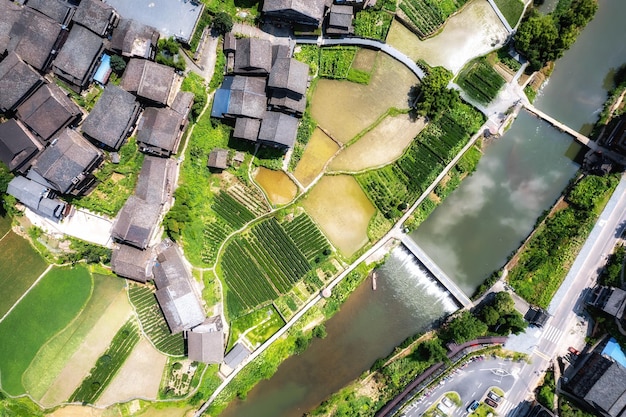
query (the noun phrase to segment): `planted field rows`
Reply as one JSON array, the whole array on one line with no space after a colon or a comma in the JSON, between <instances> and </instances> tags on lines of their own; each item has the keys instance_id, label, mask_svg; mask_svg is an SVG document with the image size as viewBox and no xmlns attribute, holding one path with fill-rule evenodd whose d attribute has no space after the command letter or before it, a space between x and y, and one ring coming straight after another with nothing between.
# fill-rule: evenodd
<instances>
[{"instance_id":1,"label":"planted field rows","mask_svg":"<svg viewBox=\"0 0 626 417\"><path fill-rule=\"evenodd\" d=\"M92 404L97 400L116 374L130 354L140 339L139 331L133 320L129 320L117 333L114 337L110 345L101 357L97 360L96 365L90 370L90 375L83 380L81 384L71 396L69 402L80 402L88 404Z\"/></svg>"},{"instance_id":2,"label":"planted field rows","mask_svg":"<svg viewBox=\"0 0 626 417\"><path fill-rule=\"evenodd\" d=\"M234 230L240 229L242 227L247 223L255 218L254 214L245 206L228 193L224 192L220 192L215 197L212 207L213 211L219 216Z\"/></svg>"},{"instance_id":3,"label":"planted field rows","mask_svg":"<svg viewBox=\"0 0 626 417\"><path fill-rule=\"evenodd\" d=\"M212 264L216 261L217 253L221 243L223 242L232 230L224 221L213 219L206 223L203 232L203 240L204 240L201 254L203 262L208 264Z\"/></svg>"},{"instance_id":4,"label":"planted field rows","mask_svg":"<svg viewBox=\"0 0 626 417\"><path fill-rule=\"evenodd\" d=\"M483 58L470 64L459 76L458 83L469 96L483 104L487 104L494 99L505 82L501 75L496 72Z\"/></svg>"},{"instance_id":5,"label":"planted field rows","mask_svg":"<svg viewBox=\"0 0 626 417\"><path fill-rule=\"evenodd\" d=\"M399 5L401 12L405 15L409 22L420 37L424 38L429 36L436 32L451 14L455 12L468 1L466 0L402 0Z\"/></svg>"},{"instance_id":6,"label":"planted field rows","mask_svg":"<svg viewBox=\"0 0 626 417\"><path fill-rule=\"evenodd\" d=\"M294 237L302 237L302 242L292 239L287 231L273 217L254 226L248 234L236 237L228 246L222 258L222 271L235 305L243 311L257 306L285 294L312 269L312 263L319 260L329 248L328 242L310 219L301 214L294 225L289 225L289 230L294 233Z\"/></svg>"},{"instance_id":7,"label":"planted field rows","mask_svg":"<svg viewBox=\"0 0 626 417\"><path fill-rule=\"evenodd\" d=\"M227 192L240 203L245 206L248 210L256 216L260 216L270 211L269 208L261 192L256 188L248 187L240 183L238 183L228 188Z\"/></svg>"},{"instance_id":8,"label":"planted field rows","mask_svg":"<svg viewBox=\"0 0 626 417\"><path fill-rule=\"evenodd\" d=\"M148 286L131 285L129 289L129 297L137 312L143 330L157 349L166 354L180 356L184 355L184 342L182 334L171 334L168 326L158 304L152 288Z\"/></svg>"},{"instance_id":9,"label":"planted field rows","mask_svg":"<svg viewBox=\"0 0 626 417\"><path fill-rule=\"evenodd\" d=\"M356 55L357 47L343 47L332 47L322 48L320 51L320 62L319 73L321 77L341 79L347 78L349 70Z\"/></svg>"}]
</instances>

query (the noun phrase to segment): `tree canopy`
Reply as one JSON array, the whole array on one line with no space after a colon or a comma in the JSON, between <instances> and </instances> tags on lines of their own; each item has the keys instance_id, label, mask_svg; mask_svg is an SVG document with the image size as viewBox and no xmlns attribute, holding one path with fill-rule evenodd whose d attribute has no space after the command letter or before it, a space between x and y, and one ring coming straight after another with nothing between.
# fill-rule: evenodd
<instances>
[{"instance_id":1,"label":"tree canopy","mask_svg":"<svg viewBox=\"0 0 626 417\"><path fill-rule=\"evenodd\" d=\"M224 34L231 31L233 26L233 22L231 16L224 12L218 12L213 19L212 26L215 31L220 34Z\"/></svg>"},{"instance_id":2,"label":"tree canopy","mask_svg":"<svg viewBox=\"0 0 626 417\"><path fill-rule=\"evenodd\" d=\"M419 94L415 104L415 108L418 114L422 116L427 116L433 119L437 119L445 110L453 107L459 103L460 99L458 91L446 88L454 76L451 72L444 68L440 67L429 67L425 68L426 75L422 80L418 87Z\"/></svg>"}]
</instances>

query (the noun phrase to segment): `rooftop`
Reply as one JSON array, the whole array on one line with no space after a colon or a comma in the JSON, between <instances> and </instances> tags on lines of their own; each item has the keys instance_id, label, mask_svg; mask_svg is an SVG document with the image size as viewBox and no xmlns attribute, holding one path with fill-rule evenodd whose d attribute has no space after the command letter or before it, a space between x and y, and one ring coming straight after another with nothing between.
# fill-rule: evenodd
<instances>
[{"instance_id":1,"label":"rooftop","mask_svg":"<svg viewBox=\"0 0 626 417\"><path fill-rule=\"evenodd\" d=\"M224 169L228 168L228 150L216 148L211 151L209 155L208 162L208 168Z\"/></svg>"},{"instance_id":2,"label":"rooftop","mask_svg":"<svg viewBox=\"0 0 626 417\"><path fill-rule=\"evenodd\" d=\"M95 72L98 62L104 49L104 44L102 38L83 26L75 25L72 28L66 41L53 62L53 70L56 75L81 88L86 87Z\"/></svg>"},{"instance_id":3,"label":"rooftop","mask_svg":"<svg viewBox=\"0 0 626 417\"><path fill-rule=\"evenodd\" d=\"M107 85L98 101L90 113L82 124L82 131L91 138L115 150L119 149L133 128L139 114L140 108L133 95L114 85Z\"/></svg>"},{"instance_id":4,"label":"rooftop","mask_svg":"<svg viewBox=\"0 0 626 417\"><path fill-rule=\"evenodd\" d=\"M137 96L162 105L166 105L176 76L173 68L160 64L142 59L132 58L127 65L121 80L120 86L125 90L136 94Z\"/></svg>"},{"instance_id":5,"label":"rooftop","mask_svg":"<svg viewBox=\"0 0 626 417\"><path fill-rule=\"evenodd\" d=\"M31 159L35 157L43 147L22 124L12 118L0 125L0 160L12 171L26 172L30 165Z\"/></svg>"},{"instance_id":6,"label":"rooftop","mask_svg":"<svg viewBox=\"0 0 626 417\"><path fill-rule=\"evenodd\" d=\"M244 117L240 117L236 119L233 135L234 138L247 140L251 141L255 141L257 140L261 124L261 122L259 119L255 119Z\"/></svg>"},{"instance_id":7,"label":"rooftop","mask_svg":"<svg viewBox=\"0 0 626 417\"><path fill-rule=\"evenodd\" d=\"M5 53L9 45L10 37L10 33L14 23L18 20L21 14L21 7L15 3L9 0L0 0L0 15L3 17L0 20L0 56Z\"/></svg>"},{"instance_id":8,"label":"rooftop","mask_svg":"<svg viewBox=\"0 0 626 417\"><path fill-rule=\"evenodd\" d=\"M144 111L138 127L137 142L142 151L163 156L168 156L177 153L181 137L183 132L181 128L184 124L183 116L177 112L169 108L160 108L148 107Z\"/></svg>"},{"instance_id":9,"label":"rooftop","mask_svg":"<svg viewBox=\"0 0 626 417\"><path fill-rule=\"evenodd\" d=\"M156 204L163 205L170 199L173 192L173 180L175 177L176 163L173 159L154 157L147 154L144 159L135 190L134 195L150 204Z\"/></svg>"},{"instance_id":10,"label":"rooftop","mask_svg":"<svg viewBox=\"0 0 626 417\"><path fill-rule=\"evenodd\" d=\"M105 36L110 29L116 24L119 19L118 15L114 8L99 0L82 0L77 8L73 18L73 21L87 28L100 36Z\"/></svg>"},{"instance_id":11,"label":"rooftop","mask_svg":"<svg viewBox=\"0 0 626 417\"><path fill-rule=\"evenodd\" d=\"M272 67L269 77L268 86L275 89L282 89L300 95L305 95L308 83L308 78L309 66L293 58L278 58Z\"/></svg>"},{"instance_id":12,"label":"rooftop","mask_svg":"<svg viewBox=\"0 0 626 417\"><path fill-rule=\"evenodd\" d=\"M271 44L268 40L256 38L242 38L236 40L236 49L234 67L234 72L240 74L267 74L271 71L272 57L272 49Z\"/></svg>"},{"instance_id":13,"label":"rooftop","mask_svg":"<svg viewBox=\"0 0 626 417\"><path fill-rule=\"evenodd\" d=\"M225 364L232 369L234 369L242 363L251 353L249 349L244 345L240 341L233 346L233 347L227 354L224 359Z\"/></svg>"},{"instance_id":14,"label":"rooftop","mask_svg":"<svg viewBox=\"0 0 626 417\"><path fill-rule=\"evenodd\" d=\"M132 194L128 199L119 213L112 227L111 233L112 237L122 242L140 249L144 249L148 247L158 224L162 206L157 203L150 203Z\"/></svg>"},{"instance_id":15,"label":"rooftop","mask_svg":"<svg viewBox=\"0 0 626 417\"><path fill-rule=\"evenodd\" d=\"M158 30L151 26L146 25L132 19L128 19L122 18L117 27L113 30L111 42L111 48L124 56L131 57L138 57L148 59L153 59L155 55L158 42L160 36Z\"/></svg>"},{"instance_id":16,"label":"rooftop","mask_svg":"<svg viewBox=\"0 0 626 417\"><path fill-rule=\"evenodd\" d=\"M14 53L10 53L4 60L0 61L0 111L5 112L15 109L20 103L24 99L34 92L44 81L39 74L23 61Z\"/></svg>"},{"instance_id":17,"label":"rooftop","mask_svg":"<svg viewBox=\"0 0 626 417\"><path fill-rule=\"evenodd\" d=\"M68 25L74 13L74 9L68 2L61 0L28 0L27 6L38 11L63 25Z\"/></svg>"},{"instance_id":18,"label":"rooftop","mask_svg":"<svg viewBox=\"0 0 626 417\"><path fill-rule=\"evenodd\" d=\"M319 26L324 17L325 9L330 2L326 0L264 0L262 11L267 14L279 17L285 20L291 21L295 23L309 24Z\"/></svg>"},{"instance_id":19,"label":"rooftop","mask_svg":"<svg viewBox=\"0 0 626 417\"><path fill-rule=\"evenodd\" d=\"M141 250L134 247L123 244L116 244L113 249L111 259L111 266L114 273L122 277L132 279L136 281L144 283L152 278L152 267L154 262L152 250Z\"/></svg>"},{"instance_id":20,"label":"rooftop","mask_svg":"<svg viewBox=\"0 0 626 417\"><path fill-rule=\"evenodd\" d=\"M297 118L278 112L269 111L264 114L259 133L258 139L272 146L285 147L292 147L294 144L296 139L299 121Z\"/></svg>"},{"instance_id":21,"label":"rooftop","mask_svg":"<svg viewBox=\"0 0 626 417\"><path fill-rule=\"evenodd\" d=\"M82 114L80 109L66 94L61 88L53 84L45 84L38 89L34 94L20 105L17 109L17 117L22 121L44 142L49 140L63 129L78 119Z\"/></svg>"},{"instance_id":22,"label":"rooftop","mask_svg":"<svg viewBox=\"0 0 626 417\"><path fill-rule=\"evenodd\" d=\"M34 10L27 8L23 8L19 18L12 27L10 34L11 39L8 46L8 50L16 52L23 60L33 66L34 68L43 72L46 72L52 59L52 51L58 48L58 43L62 30L61 25L53 20Z\"/></svg>"},{"instance_id":23,"label":"rooftop","mask_svg":"<svg viewBox=\"0 0 626 417\"><path fill-rule=\"evenodd\" d=\"M8 184L7 193L13 196L30 209L36 213L53 220L57 221L61 219L65 213L66 205L64 202L56 198L49 198L49 191L46 187L26 178L22 176L17 176Z\"/></svg>"},{"instance_id":24,"label":"rooftop","mask_svg":"<svg viewBox=\"0 0 626 417\"><path fill-rule=\"evenodd\" d=\"M234 116L242 116L254 118L262 118L267 108L267 98L265 93L266 79L259 77L235 76L232 79L232 84L230 88L230 95L227 110L228 114Z\"/></svg>"},{"instance_id":25,"label":"rooftop","mask_svg":"<svg viewBox=\"0 0 626 417\"><path fill-rule=\"evenodd\" d=\"M205 320L202 324L194 328L188 334L188 356L190 360L206 363L211 363L220 364L224 359L224 337L221 320L220 316L215 316Z\"/></svg>"}]
</instances>

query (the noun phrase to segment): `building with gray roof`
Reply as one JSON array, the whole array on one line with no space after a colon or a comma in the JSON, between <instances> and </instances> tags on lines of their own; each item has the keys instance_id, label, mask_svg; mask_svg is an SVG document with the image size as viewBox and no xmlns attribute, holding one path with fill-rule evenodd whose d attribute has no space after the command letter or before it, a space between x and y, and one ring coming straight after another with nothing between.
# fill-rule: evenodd
<instances>
[{"instance_id":1,"label":"building with gray roof","mask_svg":"<svg viewBox=\"0 0 626 417\"><path fill-rule=\"evenodd\" d=\"M132 194L126 202L118 214L112 228L111 234L113 238L121 242L135 247L139 249L146 249L155 235L161 213L162 208L161 204L155 203L150 203Z\"/></svg>"},{"instance_id":2,"label":"building with gray roof","mask_svg":"<svg viewBox=\"0 0 626 417\"><path fill-rule=\"evenodd\" d=\"M72 101L62 89L54 84L45 84L39 88L36 92L20 105L17 109L16 115L44 143L60 133L63 129L75 123L81 118L83 114L79 107Z\"/></svg>"},{"instance_id":3,"label":"building with gray roof","mask_svg":"<svg viewBox=\"0 0 626 417\"><path fill-rule=\"evenodd\" d=\"M220 316L214 316L206 319L202 324L192 329L187 335L188 349L188 356L190 360L210 364L220 364L224 359L224 338L222 321Z\"/></svg>"},{"instance_id":4,"label":"building with gray roof","mask_svg":"<svg viewBox=\"0 0 626 417\"><path fill-rule=\"evenodd\" d=\"M138 126L137 143L141 151L149 154L166 157L176 154L186 125L185 120L181 114L169 108L161 108L149 107L144 110Z\"/></svg>"},{"instance_id":5,"label":"building with gray roof","mask_svg":"<svg viewBox=\"0 0 626 417\"><path fill-rule=\"evenodd\" d=\"M354 28L352 23L353 19L353 7L350 5L345 5L333 4L330 9L328 24L326 28L326 33L336 35L349 35L354 33Z\"/></svg>"},{"instance_id":6,"label":"building with gray roof","mask_svg":"<svg viewBox=\"0 0 626 417\"><path fill-rule=\"evenodd\" d=\"M176 76L174 69L170 67L150 61L136 58L132 58L127 65L121 80L120 87L127 91L137 95L138 97L155 104L166 105L169 99Z\"/></svg>"},{"instance_id":7,"label":"building with gray roof","mask_svg":"<svg viewBox=\"0 0 626 417\"><path fill-rule=\"evenodd\" d=\"M32 159L37 156L43 147L35 137L20 122L12 119L0 124L0 159L11 171L15 171L19 173L25 173L30 168Z\"/></svg>"},{"instance_id":8,"label":"building with gray roof","mask_svg":"<svg viewBox=\"0 0 626 417\"><path fill-rule=\"evenodd\" d=\"M134 195L139 198L151 204L158 204L162 206L170 202L174 191L176 174L176 162L168 158L161 158L147 155L144 159L135 190Z\"/></svg>"},{"instance_id":9,"label":"building with gray roof","mask_svg":"<svg viewBox=\"0 0 626 417\"><path fill-rule=\"evenodd\" d=\"M99 166L103 159L103 154L74 130L67 128L53 140L50 145L38 156L33 164L32 169L40 175L57 191L63 194L70 194L77 195L84 192L87 188L93 184L94 180L91 174L93 170Z\"/></svg>"},{"instance_id":10,"label":"building with gray roof","mask_svg":"<svg viewBox=\"0 0 626 417\"><path fill-rule=\"evenodd\" d=\"M0 15L3 17L0 20L0 60L7 52L7 48L9 47L10 37L10 33L14 23L18 20L21 14L21 7L15 3L9 0L0 0Z\"/></svg>"},{"instance_id":11,"label":"building with gray roof","mask_svg":"<svg viewBox=\"0 0 626 417\"><path fill-rule=\"evenodd\" d=\"M62 35L64 31L59 23L40 13L32 9L26 7L21 10L20 18L14 23L10 32L10 40L7 49L16 53L26 62L41 72L47 72L56 52L61 46L63 39Z\"/></svg>"},{"instance_id":12,"label":"building with gray roof","mask_svg":"<svg viewBox=\"0 0 626 417\"><path fill-rule=\"evenodd\" d=\"M119 16L117 12L114 8L100 0L81 0L77 8L73 17L73 21L92 31L99 36L104 37L109 34L113 27L117 25L119 21Z\"/></svg>"},{"instance_id":13,"label":"building with gray roof","mask_svg":"<svg viewBox=\"0 0 626 417\"><path fill-rule=\"evenodd\" d=\"M54 20L60 24L68 27L75 10L69 3L63 0L28 0L27 7L34 9Z\"/></svg>"},{"instance_id":14,"label":"building with gray roof","mask_svg":"<svg viewBox=\"0 0 626 417\"><path fill-rule=\"evenodd\" d=\"M222 170L228 168L228 150L218 148L214 148L209 154L207 166L213 169Z\"/></svg>"},{"instance_id":15,"label":"building with gray roof","mask_svg":"<svg viewBox=\"0 0 626 417\"><path fill-rule=\"evenodd\" d=\"M171 333L176 333L193 328L205 321L205 313L195 292L192 287L191 276L176 245L172 244L157 255L157 260L153 268L154 282L157 288L156 295L157 300L162 310Z\"/></svg>"},{"instance_id":16,"label":"building with gray roof","mask_svg":"<svg viewBox=\"0 0 626 417\"><path fill-rule=\"evenodd\" d=\"M234 62L234 73L242 75L266 75L270 72L272 63L272 49L271 44L268 40L256 38L242 38L236 40L236 50Z\"/></svg>"},{"instance_id":17,"label":"building with gray roof","mask_svg":"<svg viewBox=\"0 0 626 417\"><path fill-rule=\"evenodd\" d=\"M256 77L234 76L230 88L230 95L226 115L233 117L237 117L241 116L262 119L267 108L267 97L265 92L266 86L266 79L261 77Z\"/></svg>"},{"instance_id":18,"label":"building with gray roof","mask_svg":"<svg viewBox=\"0 0 626 417\"><path fill-rule=\"evenodd\" d=\"M113 31L111 41L111 50L126 57L135 57L154 60L160 35L156 28L141 23L135 20L122 18L117 26Z\"/></svg>"},{"instance_id":19,"label":"building with gray roof","mask_svg":"<svg viewBox=\"0 0 626 417\"><path fill-rule=\"evenodd\" d=\"M296 140L299 120L296 118L280 112L267 111L262 120L258 138L258 141L270 146L282 148L289 148L293 146Z\"/></svg>"},{"instance_id":20,"label":"building with gray roof","mask_svg":"<svg viewBox=\"0 0 626 417\"><path fill-rule=\"evenodd\" d=\"M84 134L92 140L113 150L119 150L125 140L133 130L140 111L140 105L136 101L134 96L116 85L107 85L98 101L83 123L81 128Z\"/></svg>"},{"instance_id":21,"label":"building with gray roof","mask_svg":"<svg viewBox=\"0 0 626 417\"><path fill-rule=\"evenodd\" d=\"M11 180L7 188L7 194L12 195L23 204L34 212L47 218L58 222L64 217L67 207L66 203L55 197L48 188L23 176L17 176Z\"/></svg>"},{"instance_id":22,"label":"building with gray roof","mask_svg":"<svg viewBox=\"0 0 626 417\"><path fill-rule=\"evenodd\" d=\"M193 105L195 97L193 93L185 91L179 91L176 95L170 107L173 110L182 115L184 120L187 121Z\"/></svg>"},{"instance_id":23,"label":"building with gray roof","mask_svg":"<svg viewBox=\"0 0 626 417\"><path fill-rule=\"evenodd\" d=\"M266 20L272 20L289 23L295 25L302 25L316 28L320 26L324 18L328 5L333 1L325 0L264 0L262 9L263 15Z\"/></svg>"},{"instance_id":24,"label":"building with gray roof","mask_svg":"<svg viewBox=\"0 0 626 417\"><path fill-rule=\"evenodd\" d=\"M233 137L237 139L241 139L251 141L257 141L260 128L261 124L261 120L244 117L238 117L235 122L235 127L233 133Z\"/></svg>"},{"instance_id":25,"label":"building with gray roof","mask_svg":"<svg viewBox=\"0 0 626 417\"><path fill-rule=\"evenodd\" d=\"M119 243L113 247L111 259L111 267L114 273L122 277L145 283L152 278L152 270L156 257L151 249L142 250L131 246Z\"/></svg>"},{"instance_id":26,"label":"building with gray roof","mask_svg":"<svg viewBox=\"0 0 626 417\"><path fill-rule=\"evenodd\" d=\"M72 88L78 92L88 86L100 62L101 57L104 50L104 44L102 38L80 25L74 25L72 28L66 41L53 62L53 72L61 79L69 83Z\"/></svg>"},{"instance_id":27,"label":"building with gray roof","mask_svg":"<svg viewBox=\"0 0 626 417\"><path fill-rule=\"evenodd\" d=\"M40 87L44 82L43 78L27 64L15 53L9 53L5 59L0 62L0 112L8 112L16 109L22 101L26 99Z\"/></svg>"},{"instance_id":28,"label":"building with gray roof","mask_svg":"<svg viewBox=\"0 0 626 417\"><path fill-rule=\"evenodd\" d=\"M272 108L278 110L299 115L303 114L306 108L306 92L308 85L308 78L309 66L292 58L277 58L270 73L268 82L269 96L269 103Z\"/></svg>"},{"instance_id":29,"label":"building with gray roof","mask_svg":"<svg viewBox=\"0 0 626 417\"><path fill-rule=\"evenodd\" d=\"M249 357L251 353L249 349L241 342L237 342L224 358L224 362L229 368L234 369L238 367L241 363Z\"/></svg>"},{"instance_id":30,"label":"building with gray roof","mask_svg":"<svg viewBox=\"0 0 626 417\"><path fill-rule=\"evenodd\" d=\"M626 369L617 362L594 351L565 385L565 389L574 396L591 407L598 413L605 417L626 417Z\"/></svg>"}]
</instances>

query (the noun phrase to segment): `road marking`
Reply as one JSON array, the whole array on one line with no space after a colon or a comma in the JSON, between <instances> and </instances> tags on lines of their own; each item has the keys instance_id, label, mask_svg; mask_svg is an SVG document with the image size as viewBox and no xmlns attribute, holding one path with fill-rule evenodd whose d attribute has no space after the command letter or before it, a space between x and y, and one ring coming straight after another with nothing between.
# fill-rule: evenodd
<instances>
[{"instance_id":1,"label":"road marking","mask_svg":"<svg viewBox=\"0 0 626 417\"><path fill-rule=\"evenodd\" d=\"M551 361L551 358L545 354L535 349L533 352L535 354L536 354L542 358L547 361Z\"/></svg>"},{"instance_id":2,"label":"road marking","mask_svg":"<svg viewBox=\"0 0 626 417\"><path fill-rule=\"evenodd\" d=\"M548 325L542 336L542 338L556 344L559 340L561 337L563 333L563 331L550 325Z\"/></svg>"},{"instance_id":3,"label":"road marking","mask_svg":"<svg viewBox=\"0 0 626 417\"><path fill-rule=\"evenodd\" d=\"M497 410L496 410L500 415L504 416L513 408L513 404L509 401L505 399L502 399L502 400Z\"/></svg>"}]
</instances>

